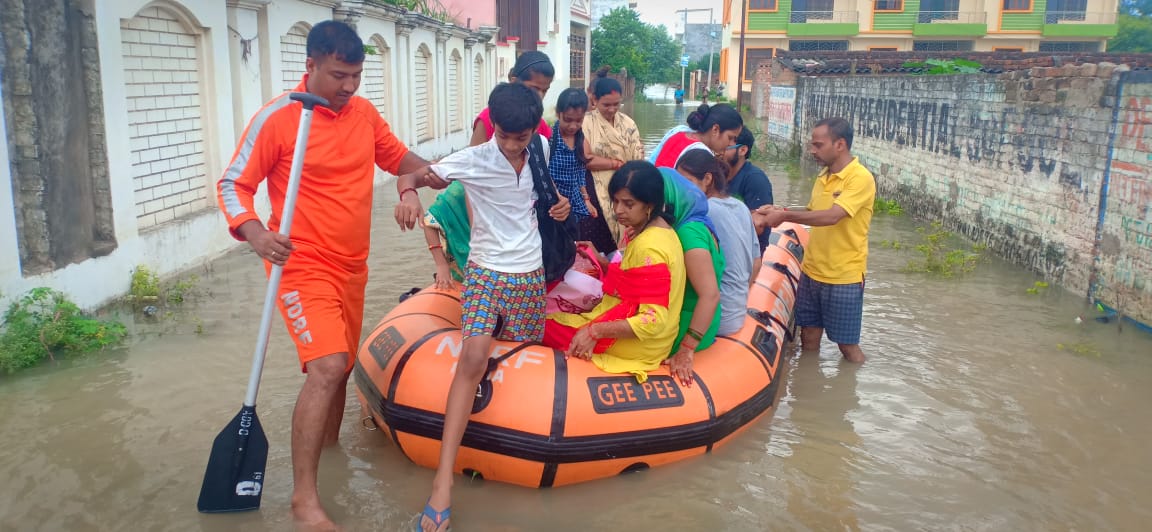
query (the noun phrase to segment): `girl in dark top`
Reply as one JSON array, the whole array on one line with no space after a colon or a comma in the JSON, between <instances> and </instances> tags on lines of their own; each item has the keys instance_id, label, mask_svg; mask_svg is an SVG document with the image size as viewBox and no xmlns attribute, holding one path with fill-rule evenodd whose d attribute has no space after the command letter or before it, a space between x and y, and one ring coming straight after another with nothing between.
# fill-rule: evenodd
<instances>
[{"instance_id":1,"label":"girl in dark top","mask_svg":"<svg viewBox=\"0 0 1152 532\"><path fill-rule=\"evenodd\" d=\"M596 166L610 163L592 154L582 131L583 120L588 110L588 98L581 89L570 88L563 91L558 97L556 109L558 120L553 127L550 142L551 155L549 165L550 174L560 194L568 198L572 206L572 214L566 223L570 233L577 240L582 239L582 228L588 220L599 218L599 213L591 198L596 190L589 190L587 177L589 164Z\"/></svg>"}]
</instances>

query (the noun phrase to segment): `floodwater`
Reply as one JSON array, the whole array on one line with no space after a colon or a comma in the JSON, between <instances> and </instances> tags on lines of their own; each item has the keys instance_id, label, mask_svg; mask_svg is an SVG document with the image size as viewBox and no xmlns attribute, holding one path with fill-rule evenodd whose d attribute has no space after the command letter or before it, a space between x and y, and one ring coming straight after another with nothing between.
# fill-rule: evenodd
<instances>
[{"instance_id":1,"label":"floodwater","mask_svg":"<svg viewBox=\"0 0 1152 532\"><path fill-rule=\"evenodd\" d=\"M916 242L918 222L908 217L875 217L862 344L870 359L863 367L842 363L834 346L793 359L779 411L712 455L655 470L571 487L537 490L459 479L454 506L457 530L998 530L1146 530L1152 518L1152 415L1152 337L1129 327L1097 323L1079 297L1054 289L1028 294L1036 276L991 258L969 276L942 280L902 271L911 254L878 245L882 241ZM217 515L197 514L195 503L212 439L241 407L264 285L262 268L250 252L238 250L198 270L200 295L169 315L130 324L136 335L130 347L0 378L0 530L274 531L290 529L289 419L302 376L279 321L274 329L258 407L271 447L262 508L257 512ZM354 398L346 411L341 446L322 458L321 487L326 508L348 530L409 530L427 494L432 472L412 465L378 433L362 429ZM365 332L394 305L400 292L429 283L431 266L420 233L400 234L390 217L395 194L389 185L378 194ZM632 111L651 143L685 113L661 104L640 104ZM781 168L770 168L779 204L805 203L811 181L788 178Z\"/></svg>"}]
</instances>

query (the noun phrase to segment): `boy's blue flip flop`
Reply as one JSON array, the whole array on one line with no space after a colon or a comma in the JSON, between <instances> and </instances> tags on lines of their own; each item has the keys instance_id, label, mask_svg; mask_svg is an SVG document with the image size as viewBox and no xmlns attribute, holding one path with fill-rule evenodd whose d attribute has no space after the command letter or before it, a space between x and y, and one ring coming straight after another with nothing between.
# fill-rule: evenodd
<instances>
[{"instance_id":1,"label":"boy's blue flip flop","mask_svg":"<svg viewBox=\"0 0 1152 532\"><path fill-rule=\"evenodd\" d=\"M422 532L422 528L421 524L424 517L428 518L435 524L437 531L444 521L449 519L451 515L451 511L450 507L446 508L442 511L438 512L427 502L420 517L417 521L415 527L415 532ZM445 530L450 530L451 526Z\"/></svg>"}]
</instances>

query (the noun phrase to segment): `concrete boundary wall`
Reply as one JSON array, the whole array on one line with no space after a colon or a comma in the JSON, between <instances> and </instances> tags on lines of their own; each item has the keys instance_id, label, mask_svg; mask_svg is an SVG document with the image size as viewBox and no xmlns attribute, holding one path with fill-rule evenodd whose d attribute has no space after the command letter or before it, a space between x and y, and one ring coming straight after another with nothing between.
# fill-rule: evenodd
<instances>
[{"instance_id":1,"label":"concrete boundary wall","mask_svg":"<svg viewBox=\"0 0 1152 532\"><path fill-rule=\"evenodd\" d=\"M791 142L804 144L817 120L837 115L852 121L856 136L853 150L877 176L879 195L896 200L918 217L943 220L948 227L1072 291L1115 308L1144 324L1152 323L1152 93L1152 72L1129 72L1127 67L1103 63L1029 69L996 75L898 76L801 76L795 79L795 111Z\"/></svg>"},{"instance_id":2,"label":"concrete boundary wall","mask_svg":"<svg viewBox=\"0 0 1152 532\"><path fill-rule=\"evenodd\" d=\"M93 308L127 292L132 269L145 264L163 276L198 266L236 246L215 206L215 183L235 148L235 143L251 115L282 90L285 71L298 67L283 62L282 38L295 27L334 18L352 23L366 43L378 46L376 74L385 78L362 81L360 95L371 84L373 100L400 139L424 157L436 157L468 145L472 118L484 107L487 94L496 83L505 79L516 49L491 42L497 28L473 31L399 9L352 0L68 0L91 17L98 45L99 73L111 201L111 222L116 249L44 272L23 273L8 143L0 143L0 306L36 286L47 286L66 292L82 307ZM418 90L427 93L431 102L431 136L419 142L410 96ZM431 51L432 87L415 87L412 73L415 53L422 46ZM20 117L5 114L0 106L0 130L11 136ZM195 130L160 131L170 119L195 124ZM0 62L0 96L8 98L11 89ZM148 123L157 127L133 138L133 127ZM462 57L453 76L448 73L450 57ZM194 164L177 163L194 149L197 159ZM261 192L257 208L267 215L267 199ZM135 176L150 176L146 193ZM182 70L187 62L194 61L194 71ZM174 170L172 184L161 177ZM459 86L449 89L448 79L454 79ZM139 81L159 80L157 87ZM381 171L377 179L382 183L388 177ZM141 162L144 150L153 158ZM455 109L449 123L449 102ZM172 80L179 73L183 86Z\"/></svg>"}]
</instances>

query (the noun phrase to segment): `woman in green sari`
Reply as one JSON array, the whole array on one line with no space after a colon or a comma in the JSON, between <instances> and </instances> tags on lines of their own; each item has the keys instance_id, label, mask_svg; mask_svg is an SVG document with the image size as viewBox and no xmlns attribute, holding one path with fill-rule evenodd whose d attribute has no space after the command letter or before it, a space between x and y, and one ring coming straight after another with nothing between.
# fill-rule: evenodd
<instances>
[{"instance_id":1,"label":"woman in green sari","mask_svg":"<svg viewBox=\"0 0 1152 532\"><path fill-rule=\"evenodd\" d=\"M470 239L471 231L469 207L463 186L457 181L453 181L447 188L440 192L432 204L428 208L423 219L423 225L427 244L436 266L435 283L437 288L446 290L454 288L454 282L463 282L463 269L461 265L467 261L470 250Z\"/></svg>"},{"instance_id":2,"label":"woman in green sari","mask_svg":"<svg viewBox=\"0 0 1152 532\"><path fill-rule=\"evenodd\" d=\"M708 208L707 198L697 187L672 168L659 168L664 180L665 204L673 219L673 227L681 243L687 275L679 323L679 330L668 362L672 375L687 386L692 384L692 365L694 354L712 345L720 324L720 280L725 268L725 261L719 249L712 222L707 216Z\"/></svg>"}]
</instances>

